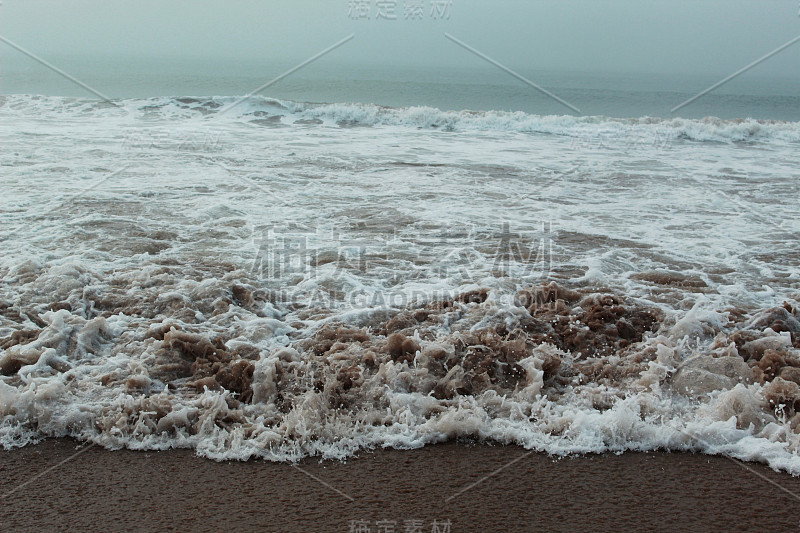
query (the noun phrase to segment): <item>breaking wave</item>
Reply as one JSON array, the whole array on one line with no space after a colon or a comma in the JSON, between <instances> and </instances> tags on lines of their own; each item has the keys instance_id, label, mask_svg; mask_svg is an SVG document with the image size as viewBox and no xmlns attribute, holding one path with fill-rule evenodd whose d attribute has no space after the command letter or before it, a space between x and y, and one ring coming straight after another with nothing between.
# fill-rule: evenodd
<instances>
[{"instance_id":1,"label":"breaking wave","mask_svg":"<svg viewBox=\"0 0 800 533\"><path fill-rule=\"evenodd\" d=\"M622 294L579 285L540 284L512 293L485 289L396 309L368 308L343 316L328 308L284 308L242 270L192 283L192 273L178 267L142 272L117 272L99 290L100 275L76 265L41 269L29 264L8 275L39 303L0 302L0 310L15 331L0 340L0 441L7 449L53 436L72 436L111 448L152 449L187 447L213 459L264 458L283 461L314 455L339 459L375 447L411 448L459 438L515 444L553 454L662 449L722 453L800 474L800 316L796 300L779 307L752 311L695 309L681 314Z\"/></svg>"},{"instance_id":2,"label":"breaking wave","mask_svg":"<svg viewBox=\"0 0 800 533\"><path fill-rule=\"evenodd\" d=\"M11 113L35 113L59 116L76 114L89 117L98 114L109 117L133 114L141 118L180 118L203 117L207 119L244 120L263 126L292 125L323 125L343 127L391 126L461 132L472 131L534 133L582 137L591 136L622 137L630 142L663 144L676 140L704 142L730 142L775 141L793 143L800 142L800 123L774 120L702 118L698 119L645 117L635 118L611 118L602 116L540 115L506 111L447 111L429 107L396 108L366 103L302 103L255 96L243 101L236 97L160 97L145 99L125 99L112 102L72 98L29 95L0 96L0 108Z\"/></svg>"},{"instance_id":3,"label":"breaking wave","mask_svg":"<svg viewBox=\"0 0 800 533\"><path fill-rule=\"evenodd\" d=\"M413 448L454 439L512 443L553 454L658 449L699 451L755 460L800 476L800 302L797 243L797 123L746 120L624 119L392 108L361 104L310 104L255 98L239 103L232 97L103 101L16 95L0 98L5 196L0 267L0 445L9 448L51 437L71 436L113 449L189 448L211 459L345 457L375 447Z\"/></svg>"}]
</instances>

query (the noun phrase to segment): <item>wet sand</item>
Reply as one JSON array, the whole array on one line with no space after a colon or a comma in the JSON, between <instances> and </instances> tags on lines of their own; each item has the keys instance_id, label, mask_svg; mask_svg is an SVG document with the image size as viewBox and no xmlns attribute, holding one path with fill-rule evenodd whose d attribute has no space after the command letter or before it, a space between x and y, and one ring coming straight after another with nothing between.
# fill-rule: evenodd
<instances>
[{"instance_id":1,"label":"wet sand","mask_svg":"<svg viewBox=\"0 0 800 533\"><path fill-rule=\"evenodd\" d=\"M621 455L595 455L557 460L516 447L447 444L411 451L384 450L365 453L344 463L307 460L296 466L263 462L219 463L197 457L188 450L157 452L107 451L68 440L52 440L38 445L0 454L0 530L5 531L73 530L88 531L219 531L375 532L572 531L794 531L800 529L799 499L778 488L760 475L800 495L800 479L751 463L746 469L727 458L677 453L629 453Z\"/></svg>"}]
</instances>

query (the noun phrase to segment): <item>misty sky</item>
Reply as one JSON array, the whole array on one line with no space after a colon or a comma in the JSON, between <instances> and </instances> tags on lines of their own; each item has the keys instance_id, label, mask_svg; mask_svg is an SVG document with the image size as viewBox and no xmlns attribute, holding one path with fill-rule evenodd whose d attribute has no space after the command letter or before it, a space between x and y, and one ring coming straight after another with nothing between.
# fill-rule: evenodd
<instances>
[{"instance_id":1,"label":"misty sky","mask_svg":"<svg viewBox=\"0 0 800 533\"><path fill-rule=\"evenodd\" d=\"M289 63L301 61L354 32L356 38L323 60L328 64L470 66L482 61L442 37L446 31L513 68L594 71L729 74L800 34L798 0L452 0L448 20L432 20L429 0L425 0L424 20L407 20L403 17L405 0L397 0L397 20L374 20L375 0L371 20L352 20L349 16L350 0L191 1L47 0L4 0L0 12L0 34L48 59L69 55L110 59L127 57L176 59L194 57L257 63L278 60ZM800 78L800 42L757 67L749 75ZM27 59L0 42L0 59L5 66Z\"/></svg>"}]
</instances>

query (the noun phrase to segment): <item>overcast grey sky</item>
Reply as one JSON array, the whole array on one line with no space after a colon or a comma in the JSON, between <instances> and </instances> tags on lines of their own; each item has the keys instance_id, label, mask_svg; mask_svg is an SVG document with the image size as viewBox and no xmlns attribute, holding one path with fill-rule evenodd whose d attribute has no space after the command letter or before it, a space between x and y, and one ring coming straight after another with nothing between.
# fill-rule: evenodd
<instances>
[{"instance_id":1,"label":"overcast grey sky","mask_svg":"<svg viewBox=\"0 0 800 533\"><path fill-rule=\"evenodd\" d=\"M446 31L513 68L594 71L709 73L726 76L800 34L798 0L451 0L449 18L433 20L430 0L426 0L423 20L404 19L405 0L396 1L398 20L375 20L375 0L370 20L352 20L349 0L271 0L267 1L219 0L126 1L116 0L4 0L0 12L0 34L46 58L66 55L88 55L110 58L127 56L177 58L195 56L257 62L279 60L290 63L303 60L353 32L356 38L324 59L329 63L468 66L482 61L442 37ZM800 42L753 69L752 76L784 76L800 79ZM20 61L19 53L0 42L0 58L4 63Z\"/></svg>"}]
</instances>

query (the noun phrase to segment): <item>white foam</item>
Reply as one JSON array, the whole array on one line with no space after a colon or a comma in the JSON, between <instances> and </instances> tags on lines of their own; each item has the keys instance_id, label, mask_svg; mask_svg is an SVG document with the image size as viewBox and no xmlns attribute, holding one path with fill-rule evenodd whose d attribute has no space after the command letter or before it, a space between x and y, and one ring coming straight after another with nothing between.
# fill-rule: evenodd
<instances>
[{"instance_id":1,"label":"white foam","mask_svg":"<svg viewBox=\"0 0 800 533\"><path fill-rule=\"evenodd\" d=\"M797 434L784 419L760 420L769 410L761 384L743 385L699 399L673 394L668 384L681 362L698 352L735 354L731 344L711 349L732 316L726 308L760 309L798 300L800 269L796 264L799 124L786 122L546 116L501 112L453 112L427 108L396 109L360 104L308 104L253 98L220 118L204 112L235 98L124 100L119 108L87 100L13 95L0 98L4 199L0 299L0 334L41 329L36 340L0 350L0 362L22 367L0 378L0 444L10 448L46 437L71 435L113 448L154 449L185 447L212 458L290 460L311 454L342 458L369 447L412 448L457 437L494 439L556 454L653 449L698 450L757 460L800 475ZM524 384L504 395L492 390L443 400L413 390L412 384L430 381L425 352L454 331L475 331L504 324L511 332L528 313L513 303L516 291L551 276L600 290L611 289L664 310L666 327L638 347L653 358L621 383L567 383L561 394L548 396L542 364L555 348L543 346L520 363L526 371ZM412 334L422 349L410 364L391 362L377 368L362 410L334 409L315 387L320 356L288 347L329 325L368 328L383 323L407 303L449 298L480 287L490 289L487 314L474 318L461 308L445 312L436 330ZM154 372L163 344L156 331L171 326L226 339L228 349L256 349L254 403L236 406L232 393L180 388ZM304 244L327 257L346 256L350 261L309 268L310 259L273 278L253 270L264 227L303 226ZM515 255L505 266L496 260L502 222L509 222L513 246L552 250L545 264ZM705 283L687 287L635 279L639 271L677 271ZM303 388L292 403L278 404L280 376L289 371ZM792 350L788 337L768 331L750 348ZM234 284L264 292L250 305L233 297ZM192 148L199 136L220 140L212 147ZM251 121L277 115L283 128ZM612 369L626 362L618 357L605 362ZM359 246L372 253L359 265ZM126 145L125 132L141 135ZM316 117L323 125L296 123Z\"/></svg>"},{"instance_id":2,"label":"white foam","mask_svg":"<svg viewBox=\"0 0 800 533\"><path fill-rule=\"evenodd\" d=\"M429 107L396 108L362 103L340 103L320 104L286 101L260 96L252 96L220 116L224 119L259 118L263 116L280 117L283 124L292 124L298 121L318 120L329 126L392 126L466 132L473 131L531 133L565 135L578 138L588 146L604 144L623 137L629 146L640 145L665 146L678 139L706 142L778 141L792 143L800 142L800 123L774 120L702 118L698 119L645 117L621 119L601 116L541 115L503 111L446 111ZM8 95L0 99L0 106L6 113L19 114L37 113L55 117L97 115L111 119L130 114L170 120L205 117L209 120L217 120L213 113L238 101L237 97L216 97L128 99L115 102L116 106L92 100L62 97L49 97L30 95ZM154 133L145 131L143 140ZM209 137L203 140L208 145Z\"/></svg>"}]
</instances>

